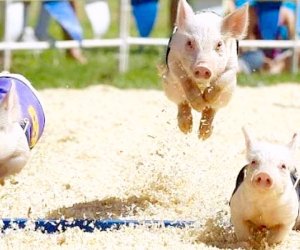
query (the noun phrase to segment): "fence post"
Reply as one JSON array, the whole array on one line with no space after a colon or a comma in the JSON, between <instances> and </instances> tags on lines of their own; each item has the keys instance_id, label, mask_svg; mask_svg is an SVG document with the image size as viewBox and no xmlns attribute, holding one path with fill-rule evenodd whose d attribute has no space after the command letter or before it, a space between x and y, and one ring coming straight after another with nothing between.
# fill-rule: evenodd
<instances>
[{"instance_id":1,"label":"fence post","mask_svg":"<svg viewBox=\"0 0 300 250\"><path fill-rule=\"evenodd\" d=\"M9 35L8 29L9 29L7 20L8 18L8 10L7 12L8 5L11 0L5 0L4 5L4 41L7 45L10 41L9 40L8 33ZM4 51L4 55L3 70L9 71L11 66L11 49L7 47Z\"/></svg>"},{"instance_id":2,"label":"fence post","mask_svg":"<svg viewBox=\"0 0 300 250\"><path fill-rule=\"evenodd\" d=\"M130 5L129 0L120 0L121 5L120 8L120 36L121 42L119 54L119 71L121 72L125 72L128 70L129 54L129 45L128 41L129 31L129 21Z\"/></svg>"}]
</instances>

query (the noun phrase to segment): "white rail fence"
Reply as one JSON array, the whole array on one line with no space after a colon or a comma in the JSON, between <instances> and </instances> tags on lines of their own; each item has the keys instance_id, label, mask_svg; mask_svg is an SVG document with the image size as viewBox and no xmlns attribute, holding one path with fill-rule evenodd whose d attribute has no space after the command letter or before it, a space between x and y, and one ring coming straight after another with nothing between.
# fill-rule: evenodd
<instances>
[{"instance_id":1,"label":"white rail fence","mask_svg":"<svg viewBox=\"0 0 300 250\"><path fill-rule=\"evenodd\" d=\"M44 50L52 48L65 49L77 47L86 48L111 47L119 47L119 72L126 72L128 69L128 65L130 53L130 45L137 45L160 46L167 46L169 38L149 38L131 37L129 32L131 7L130 0L120 0L119 27L119 37L111 39L85 39L79 43L80 42L72 40L66 41L56 41L52 43L44 41L34 42L13 42L5 37L3 41L0 41L0 51L4 51L3 70L9 70L12 64L11 57L11 51L18 50ZM299 31L297 31L293 40L243 40L239 42L240 47L273 48L288 48L293 50L292 72L294 73L298 71L298 57L296 52L300 47L300 40L298 40L298 35ZM300 13L300 0L295 0L296 4L296 13ZM298 15L296 15L295 27L297 27L298 19ZM6 4L13 0L5 0ZM4 31L9 28L5 24Z\"/></svg>"}]
</instances>

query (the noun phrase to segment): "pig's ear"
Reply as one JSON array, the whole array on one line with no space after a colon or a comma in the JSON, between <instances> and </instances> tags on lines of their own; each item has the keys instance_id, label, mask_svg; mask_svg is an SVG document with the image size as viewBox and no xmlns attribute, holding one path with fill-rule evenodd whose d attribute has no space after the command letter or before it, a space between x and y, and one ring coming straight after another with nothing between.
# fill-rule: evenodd
<instances>
[{"instance_id":1,"label":"pig's ear","mask_svg":"<svg viewBox=\"0 0 300 250\"><path fill-rule=\"evenodd\" d=\"M244 38L247 34L247 33L249 18L248 10L249 8L247 3L244 7L238 9L224 18L222 23L221 30L222 34L226 36L232 37L236 39L240 39Z\"/></svg>"},{"instance_id":2,"label":"pig's ear","mask_svg":"<svg viewBox=\"0 0 300 250\"><path fill-rule=\"evenodd\" d=\"M243 127L242 130L245 138L245 142L247 150L248 151L250 151L253 147L254 144L256 140L254 136L249 131L246 127Z\"/></svg>"},{"instance_id":3,"label":"pig's ear","mask_svg":"<svg viewBox=\"0 0 300 250\"><path fill-rule=\"evenodd\" d=\"M293 136L291 141L289 142L288 146L293 152L296 148L298 143L298 135L296 132Z\"/></svg>"},{"instance_id":4,"label":"pig's ear","mask_svg":"<svg viewBox=\"0 0 300 250\"><path fill-rule=\"evenodd\" d=\"M187 4L186 0L179 0L177 8L176 25L179 29L185 29L187 21L188 22L193 18L194 14L193 10L192 9L188 3Z\"/></svg>"}]
</instances>

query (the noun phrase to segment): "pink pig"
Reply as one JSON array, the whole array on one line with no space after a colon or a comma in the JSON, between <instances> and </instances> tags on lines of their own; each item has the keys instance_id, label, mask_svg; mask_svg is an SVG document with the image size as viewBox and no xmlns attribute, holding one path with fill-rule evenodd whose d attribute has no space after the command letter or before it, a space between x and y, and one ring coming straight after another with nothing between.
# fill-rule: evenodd
<instances>
[{"instance_id":1,"label":"pink pig","mask_svg":"<svg viewBox=\"0 0 300 250\"><path fill-rule=\"evenodd\" d=\"M236 185L230 201L231 215L231 220L233 224L236 235L239 241L246 242L251 239L255 233L263 230L267 230L267 241L269 244L280 243L292 229L294 226L299 224L299 199L300 189L294 154L297 137L296 133L289 144L285 145L279 145L257 140L244 129L245 140L246 142L248 164L242 168L237 178Z\"/></svg>"},{"instance_id":2,"label":"pink pig","mask_svg":"<svg viewBox=\"0 0 300 250\"><path fill-rule=\"evenodd\" d=\"M178 126L183 133L191 132L192 128L192 118L191 107L202 114L199 130L199 138L206 139L211 135L213 119L217 110L227 105L234 91L236 84L236 75L238 68L237 43L237 39L241 39L246 35L248 22L248 6L239 9L223 18L213 12L205 11L195 14L189 4L184 0L179 0L177 13L176 28L170 40L167 56L167 66L163 76L164 81L163 85L166 96L178 106Z\"/></svg>"}]
</instances>

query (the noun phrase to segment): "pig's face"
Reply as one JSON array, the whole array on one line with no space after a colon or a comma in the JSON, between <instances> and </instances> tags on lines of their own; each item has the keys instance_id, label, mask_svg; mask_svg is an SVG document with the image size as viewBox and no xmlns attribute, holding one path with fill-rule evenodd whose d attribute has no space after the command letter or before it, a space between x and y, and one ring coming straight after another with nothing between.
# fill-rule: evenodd
<instances>
[{"instance_id":1,"label":"pig's face","mask_svg":"<svg viewBox=\"0 0 300 250\"><path fill-rule=\"evenodd\" d=\"M247 180L250 185L260 191L267 191L272 190L277 193L281 193L285 190L287 185L292 185L290 174L290 169L294 168L293 157L289 148L285 146L269 144L267 143L258 142L249 150L248 154L248 158L249 164L247 168Z\"/></svg>"},{"instance_id":2,"label":"pig's face","mask_svg":"<svg viewBox=\"0 0 300 250\"><path fill-rule=\"evenodd\" d=\"M228 50L226 47L225 41L220 32L222 18L213 13L205 12L200 14L193 16L193 24L186 27L185 29L179 28L172 39L171 48L183 67L190 77L191 77L197 82L205 83L223 73L226 67L228 59Z\"/></svg>"},{"instance_id":3,"label":"pig's face","mask_svg":"<svg viewBox=\"0 0 300 250\"><path fill-rule=\"evenodd\" d=\"M294 136L292 142L287 145L278 145L265 142L257 141L252 137L249 136L249 133L245 132L246 143L247 147L247 159L249 163L246 169L246 177L245 181L248 186L259 192L271 192L275 195L281 194L285 191L287 187L292 187L293 184L291 180L290 171L295 169L294 151L294 147L296 136Z\"/></svg>"},{"instance_id":4,"label":"pig's face","mask_svg":"<svg viewBox=\"0 0 300 250\"><path fill-rule=\"evenodd\" d=\"M201 12L195 15L191 7L187 4L186 0L180 0L178 4L177 18L176 20L177 30L174 34L170 46L173 55L170 64L175 63L179 63L184 69L187 74L198 83L207 83L219 76L224 72L229 61L233 58L237 59L235 40L243 37L246 33L248 17L248 7L242 8L223 18L212 12Z\"/></svg>"}]
</instances>

